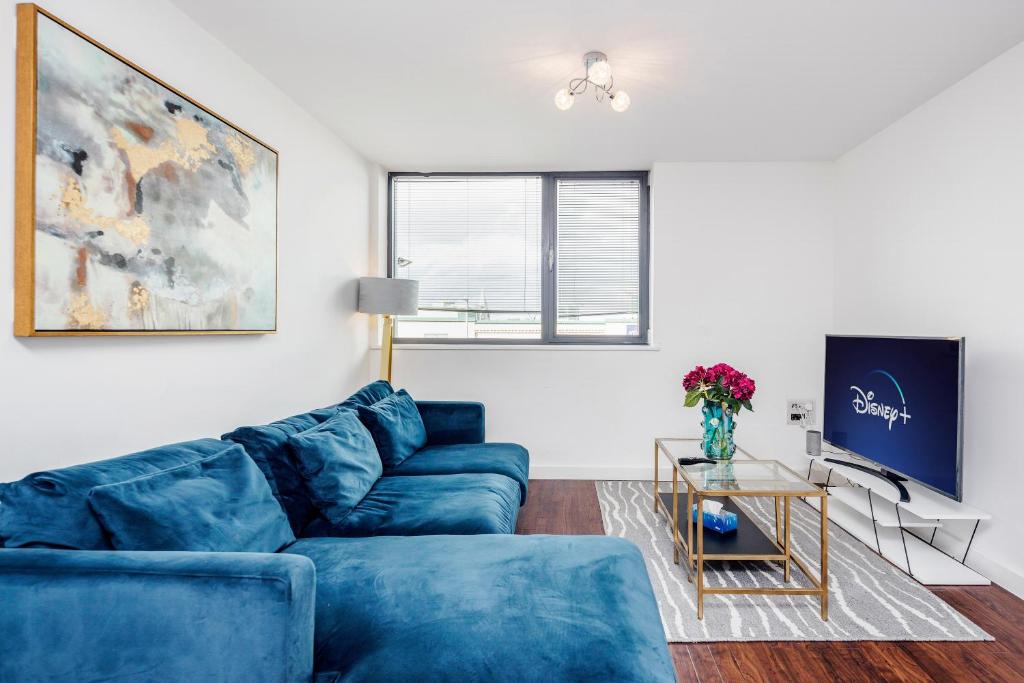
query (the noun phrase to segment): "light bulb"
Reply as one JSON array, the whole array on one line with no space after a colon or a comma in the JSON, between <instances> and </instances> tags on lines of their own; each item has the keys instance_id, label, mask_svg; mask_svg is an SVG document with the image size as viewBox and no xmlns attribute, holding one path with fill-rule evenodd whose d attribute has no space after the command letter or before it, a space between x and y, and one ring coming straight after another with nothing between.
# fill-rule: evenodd
<instances>
[{"instance_id":1,"label":"light bulb","mask_svg":"<svg viewBox=\"0 0 1024 683\"><path fill-rule=\"evenodd\" d=\"M629 96L625 91L619 90L612 97L610 103L612 109L617 112L625 112L630 107L631 101Z\"/></svg>"},{"instance_id":2,"label":"light bulb","mask_svg":"<svg viewBox=\"0 0 1024 683\"><path fill-rule=\"evenodd\" d=\"M606 85L611 79L612 74L610 64L606 61L595 61L588 67L588 79L597 85Z\"/></svg>"},{"instance_id":3,"label":"light bulb","mask_svg":"<svg viewBox=\"0 0 1024 683\"><path fill-rule=\"evenodd\" d=\"M555 94L554 101L555 104L558 109L564 111L570 109L574 103L574 96L567 88L562 88Z\"/></svg>"}]
</instances>

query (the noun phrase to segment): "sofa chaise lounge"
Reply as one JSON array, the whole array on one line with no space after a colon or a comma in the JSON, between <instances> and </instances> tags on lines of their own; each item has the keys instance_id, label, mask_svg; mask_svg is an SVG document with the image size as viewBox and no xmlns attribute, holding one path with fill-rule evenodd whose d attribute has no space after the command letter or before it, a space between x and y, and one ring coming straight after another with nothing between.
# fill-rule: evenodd
<instances>
[{"instance_id":1,"label":"sofa chaise lounge","mask_svg":"<svg viewBox=\"0 0 1024 683\"><path fill-rule=\"evenodd\" d=\"M514 536L516 513L527 492L528 455L519 445L484 443L484 407L475 403L419 402L417 407L427 434L424 446L395 467L384 467L368 493L351 509L357 520L340 526L318 509L285 442L360 406L376 406L393 394L390 385L378 381L339 404L262 426L240 428L220 439L204 439L156 448L127 456L34 474L0 489L0 680L321 681L506 681L557 680L672 681L674 676L650 583L639 550L623 539L595 536ZM189 472L229 461L256 472L244 487L261 487L279 519L258 533L286 534L288 541L272 552L125 549L120 531L110 529L109 510L99 514L97 489L146 486L169 475L196 485ZM152 498L155 518L167 510L184 511L192 499ZM204 527L188 529L202 548L219 540L201 538ZM243 481L245 473L230 472L224 481Z\"/></svg>"}]
</instances>

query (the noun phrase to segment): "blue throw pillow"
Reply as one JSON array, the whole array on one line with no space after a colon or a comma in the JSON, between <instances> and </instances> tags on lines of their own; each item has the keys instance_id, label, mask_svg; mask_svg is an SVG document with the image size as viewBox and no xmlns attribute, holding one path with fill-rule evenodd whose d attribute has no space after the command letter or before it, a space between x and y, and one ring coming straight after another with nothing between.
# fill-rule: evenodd
<instances>
[{"instance_id":1,"label":"blue throw pillow","mask_svg":"<svg viewBox=\"0 0 1024 683\"><path fill-rule=\"evenodd\" d=\"M275 552L295 540L286 516L273 495L266 479L241 446L236 445L219 454L197 461L123 482L98 486L89 493L89 504L116 550L127 550L242 552Z\"/></svg>"},{"instance_id":2,"label":"blue throw pillow","mask_svg":"<svg viewBox=\"0 0 1024 683\"><path fill-rule=\"evenodd\" d=\"M88 502L88 495L96 486L121 482L206 458L229 449L233 445L214 439L201 439L171 444L124 456L31 474L18 482L0 484L0 545L7 547L48 547L87 550L108 550L112 548L99 522L92 512Z\"/></svg>"},{"instance_id":3,"label":"blue throw pillow","mask_svg":"<svg viewBox=\"0 0 1024 683\"><path fill-rule=\"evenodd\" d=\"M350 407L354 409L357 405L370 406L390 396L395 393L393 388L389 382L385 380L376 380L357 391L336 407Z\"/></svg>"},{"instance_id":4,"label":"blue throw pillow","mask_svg":"<svg viewBox=\"0 0 1024 683\"><path fill-rule=\"evenodd\" d=\"M394 468L426 444L427 436L424 424L415 403L410 395L403 389L370 406L358 406L359 418L371 433L385 469Z\"/></svg>"},{"instance_id":5,"label":"blue throw pillow","mask_svg":"<svg viewBox=\"0 0 1024 683\"><path fill-rule=\"evenodd\" d=\"M332 523L340 523L365 496L382 474L382 464L373 439L354 411L342 409L335 416L316 427L289 437L287 445L292 461L304 478L314 504Z\"/></svg>"},{"instance_id":6,"label":"blue throw pillow","mask_svg":"<svg viewBox=\"0 0 1024 683\"><path fill-rule=\"evenodd\" d=\"M224 441L241 444L248 454L264 473L276 497L286 512L294 532L298 534L316 515L316 510L309 498L302 478L287 455L286 446L288 436L314 427L322 422L309 412L280 420L267 425L241 427L221 437Z\"/></svg>"},{"instance_id":7,"label":"blue throw pillow","mask_svg":"<svg viewBox=\"0 0 1024 683\"><path fill-rule=\"evenodd\" d=\"M266 425L240 427L229 433L222 435L223 440L241 444L263 472L271 486L273 493L285 510L295 534L299 534L306 525L317 516L317 509L309 498L305 482L288 455L286 445L287 439L290 435L312 428L333 416L344 406L354 410L357 405L370 405L392 394L393 390L388 381L378 380L365 386L342 402L279 420Z\"/></svg>"}]
</instances>

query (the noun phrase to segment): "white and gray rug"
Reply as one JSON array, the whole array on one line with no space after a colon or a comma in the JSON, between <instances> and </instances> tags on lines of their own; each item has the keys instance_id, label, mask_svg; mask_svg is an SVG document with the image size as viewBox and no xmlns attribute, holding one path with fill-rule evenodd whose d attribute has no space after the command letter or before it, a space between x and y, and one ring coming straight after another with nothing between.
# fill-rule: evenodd
<instances>
[{"instance_id":1,"label":"white and gray rug","mask_svg":"<svg viewBox=\"0 0 1024 683\"><path fill-rule=\"evenodd\" d=\"M749 640L795 641L914 640L957 641L992 640L990 636L921 585L908 577L835 524L829 526L830 602L829 621L821 621L818 598L806 596L705 595L704 620L696 619L696 586L688 582L685 567L673 563L670 526L663 515L653 513L652 482L630 481L601 481L596 484L606 534L623 537L637 544L644 556L669 642ZM753 561L749 562L706 562L704 578L707 586L783 586L781 563ZM819 517L817 511L798 499L791 504L793 550L815 571L819 570ZM757 524L774 534L774 501L769 498L736 498ZM791 585L811 586L794 564Z\"/></svg>"}]
</instances>

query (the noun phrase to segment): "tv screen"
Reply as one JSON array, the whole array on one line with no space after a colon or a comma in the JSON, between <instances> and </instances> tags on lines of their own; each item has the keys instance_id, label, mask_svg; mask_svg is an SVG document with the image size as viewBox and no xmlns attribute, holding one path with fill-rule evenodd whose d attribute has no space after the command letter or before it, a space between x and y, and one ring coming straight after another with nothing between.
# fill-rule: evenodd
<instances>
[{"instance_id":1,"label":"tv screen","mask_svg":"<svg viewBox=\"0 0 1024 683\"><path fill-rule=\"evenodd\" d=\"M833 445L873 461L885 469L916 481L957 501L961 500L962 406L964 338L915 338L827 336L823 412L823 439Z\"/></svg>"}]
</instances>

